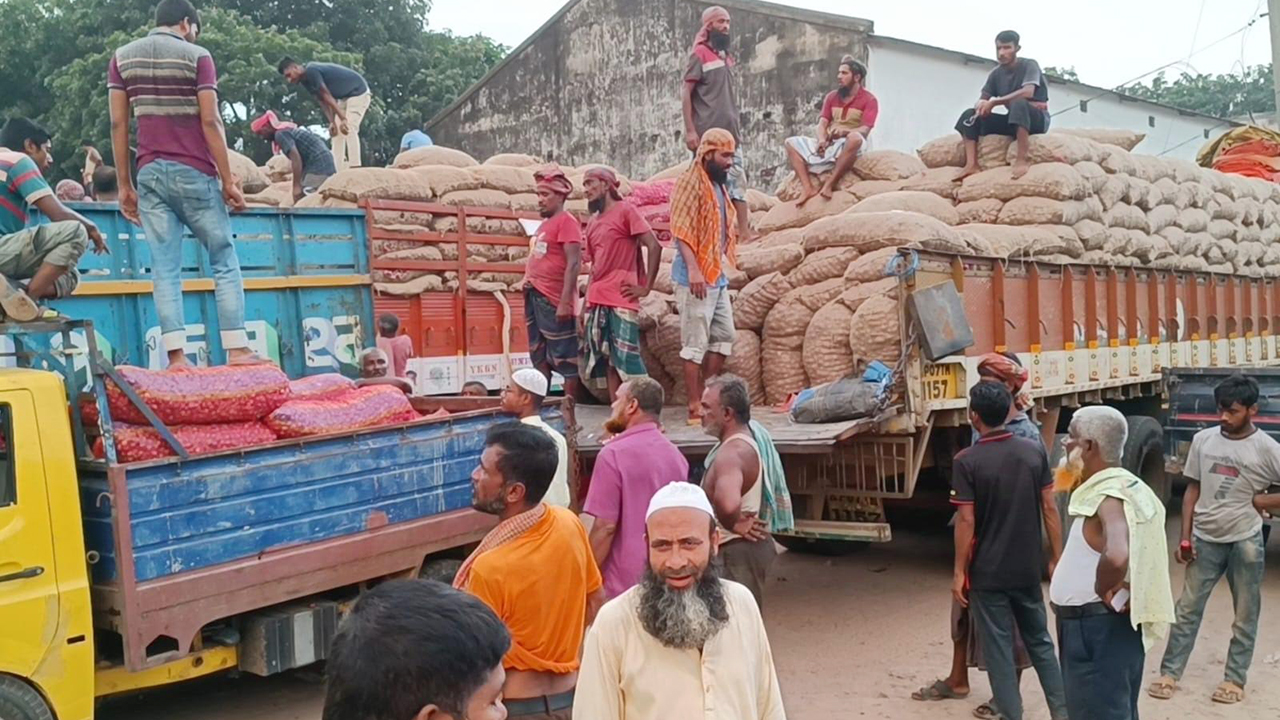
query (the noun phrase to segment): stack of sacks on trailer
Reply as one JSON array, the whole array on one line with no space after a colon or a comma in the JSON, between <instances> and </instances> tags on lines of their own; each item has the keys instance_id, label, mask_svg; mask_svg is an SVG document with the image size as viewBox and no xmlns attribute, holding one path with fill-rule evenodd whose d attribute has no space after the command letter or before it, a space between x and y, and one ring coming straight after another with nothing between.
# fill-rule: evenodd
<instances>
[{"instance_id":1,"label":"stack of sacks on trailer","mask_svg":"<svg viewBox=\"0 0 1280 720\"><path fill-rule=\"evenodd\" d=\"M1031 138L1029 172L1017 180L1011 178L1012 140L1001 137L983 138L977 155L981 172L960 181L954 179L965 158L960 138L953 134L928 143L914 157L894 151L866 152L830 199L816 198L799 207L800 182L792 175L779 186L779 201L756 223L763 236L757 243L740 247L737 268L749 281L735 296L735 320L741 341L745 332L757 339L738 343L745 354L758 346L760 358L734 358L733 363L758 370L763 382L752 391L771 404L785 400L792 393L859 372L872 360L893 364L900 356L900 320L892 264L902 247L1055 263L1082 263L1272 276L1280 269L1280 185L1206 170L1187 162L1129 152L1144 138L1141 134L1111 130L1069 130ZM642 309L647 359L657 359L655 376L680 398L679 325L671 299L661 296ZM668 292L670 281L664 270L657 288Z\"/></svg>"},{"instance_id":2,"label":"stack of sacks on trailer","mask_svg":"<svg viewBox=\"0 0 1280 720\"><path fill-rule=\"evenodd\" d=\"M118 374L142 398L190 455L218 452L271 443L278 439L352 430L418 418L402 391L389 386L357 388L352 381L338 374L317 375L290 382L278 366L265 365L225 366L167 371L154 371L128 366L117 367ZM118 461L133 462L174 456L173 450L143 414L113 382L106 383L108 405L113 419ZM90 401L81 403L84 422L91 426L98 422L97 407ZM104 441L99 437L92 448L96 457L105 457Z\"/></svg>"}]
</instances>

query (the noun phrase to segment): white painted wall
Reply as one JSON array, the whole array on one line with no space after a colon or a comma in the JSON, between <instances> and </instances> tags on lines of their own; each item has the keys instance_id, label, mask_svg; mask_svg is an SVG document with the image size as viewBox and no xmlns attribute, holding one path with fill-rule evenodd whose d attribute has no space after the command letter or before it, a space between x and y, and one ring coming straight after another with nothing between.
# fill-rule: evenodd
<instances>
[{"instance_id":1,"label":"white painted wall","mask_svg":"<svg viewBox=\"0 0 1280 720\"><path fill-rule=\"evenodd\" d=\"M980 62L966 55L879 36L870 36L867 88L879 98L880 115L872 137L872 148L912 151L937 136L952 132L960 112L973 105L994 61ZM1230 123L1120 96L1076 83L1052 82L1049 87L1050 113L1060 113L1052 118L1051 128L1120 128L1146 133L1147 137L1134 151L1141 153L1195 160L1196 153L1206 141L1205 129L1211 139L1230 127ZM1079 100L1089 100L1087 114L1078 110ZM1154 116L1154 128L1149 124Z\"/></svg>"}]
</instances>

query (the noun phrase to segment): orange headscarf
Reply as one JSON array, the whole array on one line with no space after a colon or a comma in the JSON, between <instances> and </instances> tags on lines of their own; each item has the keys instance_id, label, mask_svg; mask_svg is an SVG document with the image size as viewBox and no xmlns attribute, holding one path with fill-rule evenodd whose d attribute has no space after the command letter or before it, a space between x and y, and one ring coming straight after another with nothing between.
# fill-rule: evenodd
<instances>
[{"instance_id":1,"label":"orange headscarf","mask_svg":"<svg viewBox=\"0 0 1280 720\"><path fill-rule=\"evenodd\" d=\"M1029 393L1022 389L1029 378L1029 373L1022 365L1002 354L993 352L982 355L977 368L980 377L989 377L1009 385L1014 398L1014 411L1025 411L1031 407L1034 402Z\"/></svg>"},{"instance_id":2,"label":"orange headscarf","mask_svg":"<svg viewBox=\"0 0 1280 720\"><path fill-rule=\"evenodd\" d=\"M535 172L535 180L538 188L546 187L553 192L566 197L573 193L572 183L558 166L547 166Z\"/></svg>"},{"instance_id":3,"label":"orange headscarf","mask_svg":"<svg viewBox=\"0 0 1280 720\"><path fill-rule=\"evenodd\" d=\"M714 284L719 280L722 271L720 241L722 231L721 216L712 181L705 168L705 157L716 151L733 152L736 148L736 143L731 133L724 129L712 128L703 135L694 161L677 181L671 198L670 231L676 241L686 243L694 252L701 272L706 282ZM724 253L732 263L736 263L737 225L735 208L726 195L726 228L727 242Z\"/></svg>"}]
</instances>

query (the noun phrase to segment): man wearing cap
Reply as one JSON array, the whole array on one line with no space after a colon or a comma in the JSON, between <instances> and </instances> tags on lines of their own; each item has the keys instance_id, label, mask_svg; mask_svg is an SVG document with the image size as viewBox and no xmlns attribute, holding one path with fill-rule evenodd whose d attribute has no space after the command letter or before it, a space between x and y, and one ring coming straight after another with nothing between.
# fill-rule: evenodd
<instances>
[{"instance_id":1,"label":"man wearing cap","mask_svg":"<svg viewBox=\"0 0 1280 720\"><path fill-rule=\"evenodd\" d=\"M740 146L741 136L739 111L732 75L734 60L727 53L730 42L730 15L722 6L712 6L703 12L699 31L696 36L685 72L681 96L686 145L691 152L697 152L702 138L708 129L720 128L728 131L738 145L729 172L727 187L737 213L738 236L747 241L752 237L746 200L746 169Z\"/></svg>"},{"instance_id":2,"label":"man wearing cap","mask_svg":"<svg viewBox=\"0 0 1280 720\"><path fill-rule=\"evenodd\" d=\"M293 123L279 120L273 111L268 111L251 123L252 130L261 137L273 143L275 150L290 160L293 186L293 198L295 202L302 199L304 195L315 192L328 177L336 173L333 156L319 136Z\"/></svg>"},{"instance_id":3,"label":"man wearing cap","mask_svg":"<svg viewBox=\"0 0 1280 720\"><path fill-rule=\"evenodd\" d=\"M656 491L645 515L648 565L642 582L604 605L587 635L573 716L574 720L658 720L712 717L740 720L782 720L786 718L771 651L761 615L748 589L718 576L713 561L718 551L719 534L711 504L700 487L684 482L673 482Z\"/></svg>"},{"instance_id":4,"label":"man wearing cap","mask_svg":"<svg viewBox=\"0 0 1280 720\"><path fill-rule=\"evenodd\" d=\"M655 493L666 484L688 479L688 461L658 427L664 402L664 391L658 382L648 377L638 377L621 384L605 429L614 436L601 450L596 460L584 505L584 522L589 515L590 538L594 555L601 568L607 597L614 598L641 581L646 563L644 536L644 513Z\"/></svg>"},{"instance_id":5,"label":"man wearing cap","mask_svg":"<svg viewBox=\"0 0 1280 720\"><path fill-rule=\"evenodd\" d=\"M547 376L533 368L523 368L513 373L511 379L502 389L500 399L502 411L516 415L522 423L540 428L548 434L557 446L557 464L554 476L544 499L546 503L560 507L567 507L572 503L567 477L568 463L567 442L563 435L545 422L539 413L549 389Z\"/></svg>"},{"instance_id":6,"label":"man wearing cap","mask_svg":"<svg viewBox=\"0 0 1280 720\"><path fill-rule=\"evenodd\" d=\"M609 169L597 166L585 173L584 183L589 209L593 216L586 229L588 261L591 267L587 290L582 339L583 371L589 381L607 380L611 401L616 399L619 386L627 378L648 375L640 354L639 301L652 290L660 267L661 248L650 226L632 204L621 198L617 176Z\"/></svg>"},{"instance_id":7,"label":"man wearing cap","mask_svg":"<svg viewBox=\"0 0 1280 720\"><path fill-rule=\"evenodd\" d=\"M729 295L728 268L735 262L738 233L735 208L729 200L726 182L734 161L735 139L728 131L714 127L704 133L695 160L676 183L671 200L670 227L679 251L671 267L681 323L681 352L688 397L689 422L696 425L701 417L700 403L705 379L720 374L732 349L736 334Z\"/></svg>"},{"instance_id":8,"label":"man wearing cap","mask_svg":"<svg viewBox=\"0 0 1280 720\"><path fill-rule=\"evenodd\" d=\"M524 282L525 314L531 361L536 368L549 378L553 370L564 378L566 397L576 397L578 384L578 341L575 317L577 282L580 267L582 232L579 220L564 209L565 202L574 187L559 167L547 167L535 173L539 210L543 219L532 239Z\"/></svg>"},{"instance_id":9,"label":"man wearing cap","mask_svg":"<svg viewBox=\"0 0 1280 720\"><path fill-rule=\"evenodd\" d=\"M489 430L477 469L472 474L474 509L499 517L499 523L462 564L453 585L474 594L491 607L512 633L512 647L502 661L507 674L503 692L508 716L542 720L569 720L573 706L585 626L592 623L604 599L600 573L593 559L586 531L573 512L542 502L556 469L556 445L543 431L515 422L496 425Z\"/></svg>"}]
</instances>

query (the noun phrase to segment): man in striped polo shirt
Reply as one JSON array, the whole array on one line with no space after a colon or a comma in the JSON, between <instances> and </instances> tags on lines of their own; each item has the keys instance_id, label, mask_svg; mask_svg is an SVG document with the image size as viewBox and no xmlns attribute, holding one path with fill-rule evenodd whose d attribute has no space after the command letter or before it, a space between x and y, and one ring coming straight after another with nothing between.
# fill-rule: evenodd
<instances>
[{"instance_id":1,"label":"man in striped polo shirt","mask_svg":"<svg viewBox=\"0 0 1280 720\"><path fill-rule=\"evenodd\" d=\"M188 228L208 252L214 276L217 325L229 365L261 362L249 348L245 330L243 284L227 208L244 209L245 201L233 178L218 104L216 71L211 53L195 44L200 30L198 14L189 0L161 0L156 10L155 27L148 35L116 50L107 68L113 145L121 212L132 222L142 225L151 250L153 293L169 367L190 366L185 353L186 336L181 277L183 229ZM137 119L137 182L135 186L129 161L130 115Z\"/></svg>"},{"instance_id":2,"label":"man in striped polo shirt","mask_svg":"<svg viewBox=\"0 0 1280 720\"><path fill-rule=\"evenodd\" d=\"M91 239L98 254L108 251L103 237L95 225L60 202L41 173L52 165L51 135L45 130L26 118L12 118L0 132L0 310L0 320L28 322L42 315L37 300L69 296L79 282L76 266ZM51 222L29 227L28 209L34 206Z\"/></svg>"}]
</instances>

